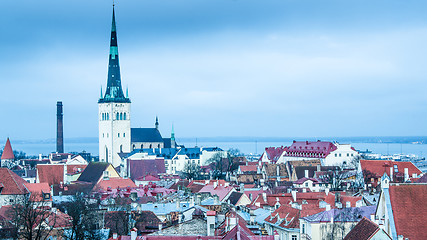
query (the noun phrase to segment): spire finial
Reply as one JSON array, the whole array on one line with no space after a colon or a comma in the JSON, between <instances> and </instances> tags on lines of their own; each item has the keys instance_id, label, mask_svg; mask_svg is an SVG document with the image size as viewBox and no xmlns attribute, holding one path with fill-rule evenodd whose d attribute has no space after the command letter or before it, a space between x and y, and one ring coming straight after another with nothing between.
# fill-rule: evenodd
<instances>
[{"instance_id":1,"label":"spire finial","mask_svg":"<svg viewBox=\"0 0 427 240\"><path fill-rule=\"evenodd\" d=\"M115 1L113 0L113 9L115 5Z\"/></svg>"},{"instance_id":2,"label":"spire finial","mask_svg":"<svg viewBox=\"0 0 427 240\"><path fill-rule=\"evenodd\" d=\"M157 115L156 115L155 127L157 130L159 126L158 117Z\"/></svg>"},{"instance_id":3,"label":"spire finial","mask_svg":"<svg viewBox=\"0 0 427 240\"><path fill-rule=\"evenodd\" d=\"M172 126L171 137L172 140L176 140L175 139L174 126L172 122Z\"/></svg>"}]
</instances>

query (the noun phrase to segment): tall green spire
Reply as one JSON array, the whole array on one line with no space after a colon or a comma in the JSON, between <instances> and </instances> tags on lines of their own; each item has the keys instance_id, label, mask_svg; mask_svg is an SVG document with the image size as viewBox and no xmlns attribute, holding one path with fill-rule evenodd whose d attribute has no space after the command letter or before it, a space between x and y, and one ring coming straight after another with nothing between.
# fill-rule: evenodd
<instances>
[{"instance_id":1,"label":"tall green spire","mask_svg":"<svg viewBox=\"0 0 427 240\"><path fill-rule=\"evenodd\" d=\"M130 102L129 98L124 96L122 87L121 82L119 61L118 50L117 37L116 26L114 4L113 6L112 25L111 30L110 47L109 58L108 75L107 86L106 91L104 96L99 99L99 102Z\"/></svg>"}]
</instances>

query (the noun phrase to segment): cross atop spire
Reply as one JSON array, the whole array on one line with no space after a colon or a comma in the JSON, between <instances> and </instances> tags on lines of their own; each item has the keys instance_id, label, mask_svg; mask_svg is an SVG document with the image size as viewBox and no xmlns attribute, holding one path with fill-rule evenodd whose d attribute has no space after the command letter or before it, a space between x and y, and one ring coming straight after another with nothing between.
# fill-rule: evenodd
<instances>
[{"instance_id":1,"label":"cross atop spire","mask_svg":"<svg viewBox=\"0 0 427 240\"><path fill-rule=\"evenodd\" d=\"M99 99L99 102L130 102L130 99L124 96L124 95L121 83L120 70L118 52L116 25L115 17L114 2L113 3L113 7L112 22L110 44L109 62L108 73L108 77L106 90L104 96Z\"/></svg>"}]
</instances>

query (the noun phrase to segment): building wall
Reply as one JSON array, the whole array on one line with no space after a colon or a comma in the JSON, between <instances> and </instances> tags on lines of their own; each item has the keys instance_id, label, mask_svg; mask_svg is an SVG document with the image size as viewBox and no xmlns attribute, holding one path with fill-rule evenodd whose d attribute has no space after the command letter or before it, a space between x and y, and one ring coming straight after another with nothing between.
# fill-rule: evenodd
<instances>
[{"instance_id":1,"label":"building wall","mask_svg":"<svg viewBox=\"0 0 427 240\"><path fill-rule=\"evenodd\" d=\"M131 148L130 117L131 119L130 110L130 103L99 103L99 160L102 161L111 163L115 167L122 165L125 166L124 161L122 161L118 154L120 152L130 152ZM122 113L123 115L123 120L117 119L117 113ZM105 114L109 114L107 118L105 118ZM126 115L126 120L124 120L124 115Z\"/></svg>"},{"instance_id":2,"label":"building wall","mask_svg":"<svg viewBox=\"0 0 427 240\"><path fill-rule=\"evenodd\" d=\"M278 231L277 232L279 235L279 239L282 240L299 240L303 238L300 238L300 234L298 230L299 229L291 229L285 230L282 228L276 227L272 225L268 224L266 224L266 229L269 235L274 235L274 231Z\"/></svg>"},{"instance_id":3,"label":"building wall","mask_svg":"<svg viewBox=\"0 0 427 240\"><path fill-rule=\"evenodd\" d=\"M329 222L313 223L307 222L302 218L300 221L300 226L301 240L309 239L316 240L331 239L330 233L334 232L334 236L333 239L343 239L358 222L344 222L346 223L338 222L334 222L336 223ZM305 229L306 233L304 234L302 230L302 225L305 224Z\"/></svg>"},{"instance_id":4,"label":"building wall","mask_svg":"<svg viewBox=\"0 0 427 240\"><path fill-rule=\"evenodd\" d=\"M345 161L347 164L349 163L356 157L359 155L358 152L352 149L350 144L336 144L334 145L338 148L337 149L329 154L324 160L324 165L329 166L333 166L342 165Z\"/></svg>"},{"instance_id":5,"label":"building wall","mask_svg":"<svg viewBox=\"0 0 427 240\"><path fill-rule=\"evenodd\" d=\"M0 195L0 209L3 206L12 205L17 203L15 202L18 202L25 199L24 198L25 195Z\"/></svg>"},{"instance_id":6,"label":"building wall","mask_svg":"<svg viewBox=\"0 0 427 240\"><path fill-rule=\"evenodd\" d=\"M164 142L133 142L131 143L132 147L132 150L136 149L140 149L157 148L164 148Z\"/></svg>"}]
</instances>

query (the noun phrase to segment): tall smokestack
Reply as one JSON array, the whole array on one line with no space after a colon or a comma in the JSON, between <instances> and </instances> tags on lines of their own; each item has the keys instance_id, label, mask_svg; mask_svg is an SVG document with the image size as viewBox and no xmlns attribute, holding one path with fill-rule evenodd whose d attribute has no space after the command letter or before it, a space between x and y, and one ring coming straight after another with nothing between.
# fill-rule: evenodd
<instances>
[{"instance_id":1,"label":"tall smokestack","mask_svg":"<svg viewBox=\"0 0 427 240\"><path fill-rule=\"evenodd\" d=\"M65 152L64 151L63 136L63 106L61 101L58 101L57 104L57 145L56 152L61 153Z\"/></svg>"}]
</instances>

